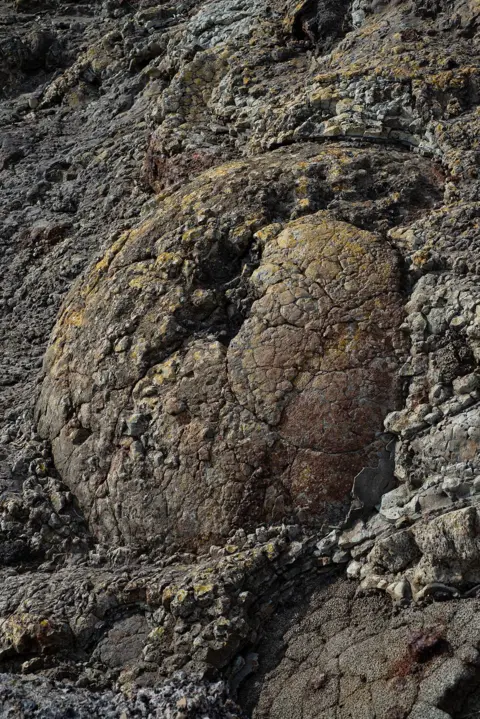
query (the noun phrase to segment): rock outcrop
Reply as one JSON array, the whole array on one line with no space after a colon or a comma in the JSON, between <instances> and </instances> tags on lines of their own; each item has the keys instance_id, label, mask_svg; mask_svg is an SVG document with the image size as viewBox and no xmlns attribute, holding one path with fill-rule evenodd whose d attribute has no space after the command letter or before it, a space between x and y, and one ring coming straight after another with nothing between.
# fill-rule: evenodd
<instances>
[{"instance_id":1,"label":"rock outcrop","mask_svg":"<svg viewBox=\"0 0 480 719\"><path fill-rule=\"evenodd\" d=\"M47 375L38 407L39 431L51 439L56 467L81 505L90 526L104 542L151 544L162 538L189 546L225 539L230 531L295 514L304 519L334 518L349 495L354 475L369 461L374 462L384 416L399 403L397 375L404 350L398 255L375 235L355 228L323 210L291 221L300 201L296 198L295 175L324 172L331 160L327 153L313 154L315 147L304 153L274 152L264 161L237 162L208 171L192 184L162 202L160 211L141 228L124 234L69 296L45 359ZM281 191L287 196L284 212L277 204ZM337 152L335 162L351 160Z\"/></svg>"},{"instance_id":2,"label":"rock outcrop","mask_svg":"<svg viewBox=\"0 0 480 719\"><path fill-rule=\"evenodd\" d=\"M342 719L360 716L393 719L466 719L480 712L478 601L480 582L479 258L477 254L479 206L480 7L477 0L184 0L168 2L2 0L0 4L0 176L2 185L0 373L0 705L6 716L97 716L228 717Z\"/></svg>"}]
</instances>

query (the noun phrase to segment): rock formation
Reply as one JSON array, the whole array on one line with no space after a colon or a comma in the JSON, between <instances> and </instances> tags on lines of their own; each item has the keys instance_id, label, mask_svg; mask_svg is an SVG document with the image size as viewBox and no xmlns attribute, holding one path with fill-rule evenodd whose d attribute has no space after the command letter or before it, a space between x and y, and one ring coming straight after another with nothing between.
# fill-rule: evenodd
<instances>
[{"instance_id":1,"label":"rock formation","mask_svg":"<svg viewBox=\"0 0 480 719\"><path fill-rule=\"evenodd\" d=\"M11 717L195 717L275 719L466 719L480 713L480 459L479 200L480 6L476 0L82 0L0 0L0 174L2 193L0 344L0 714Z\"/></svg>"}]
</instances>

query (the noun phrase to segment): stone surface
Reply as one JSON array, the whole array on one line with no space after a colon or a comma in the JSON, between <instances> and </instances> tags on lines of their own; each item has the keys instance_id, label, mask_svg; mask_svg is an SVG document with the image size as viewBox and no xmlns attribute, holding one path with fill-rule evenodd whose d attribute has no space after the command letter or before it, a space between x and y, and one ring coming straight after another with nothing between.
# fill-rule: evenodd
<instances>
[{"instance_id":1,"label":"stone surface","mask_svg":"<svg viewBox=\"0 0 480 719\"><path fill-rule=\"evenodd\" d=\"M390 598L373 596L354 599L355 587L345 580L317 589L293 610L290 622L273 619L268 633L270 640L260 653L261 675L250 679L241 693L248 706L253 707L253 718L312 717L332 717L336 719L350 719L354 717L428 719L469 716L468 705L478 693L478 679L474 678L478 655L473 648L478 642L478 605L458 599L447 604L437 603L421 608L415 606L393 613ZM276 666L269 665L268 656L273 650L283 657Z\"/></svg>"},{"instance_id":2,"label":"stone surface","mask_svg":"<svg viewBox=\"0 0 480 719\"><path fill-rule=\"evenodd\" d=\"M0 675L0 700L3 716L15 718L26 717L46 719L62 719L67 716L73 719L116 719L120 717L127 719L147 716L153 719L164 719L180 716L185 719L195 719L201 715L217 719L245 719L245 714L229 699L225 685L221 682L213 683L206 682L200 677L188 678L178 672L171 680L153 690L141 690L128 698L119 693L107 692L100 695L76 688L72 684L51 682L34 677L13 677L9 675Z\"/></svg>"},{"instance_id":3,"label":"stone surface","mask_svg":"<svg viewBox=\"0 0 480 719\"><path fill-rule=\"evenodd\" d=\"M272 719L439 718L465 719L480 712L478 611L479 343L478 249L479 11L477 0L226 0L37 2L0 0L0 180L2 191L0 246L0 671L0 714L42 716L210 716L224 719L242 715L230 697L236 694L250 715Z\"/></svg>"},{"instance_id":4,"label":"stone surface","mask_svg":"<svg viewBox=\"0 0 480 719\"><path fill-rule=\"evenodd\" d=\"M165 201L145 227L126 234L67 300L45 361L47 376L38 405L39 431L51 439L57 468L86 513L90 527L103 539L125 544L162 539L189 544L217 540L232 528L301 512L304 518L332 517L348 496L355 472L376 457L375 433L381 431L382 419L399 399L395 375L402 349L398 328L401 316L396 257L385 244L322 211L291 222L267 224L281 216L260 203L241 215L240 186L247 186L251 166L259 173L263 163L256 159L254 165L235 163L203 174L196 183ZM295 171L301 159L295 154L273 153L263 171L277 176L282 165L282 183L288 186L288 164ZM303 159L302 170L322 164L322 154ZM250 244L256 240L261 257L253 270ZM128 336L129 349L119 353L114 346ZM243 288L251 306L244 322L245 300L239 300ZM178 226L184 227L183 246L176 248ZM201 213L210 217L205 226L196 224ZM131 437L140 438L138 459ZM132 307L128 328L125 324L126 307Z\"/></svg>"}]
</instances>

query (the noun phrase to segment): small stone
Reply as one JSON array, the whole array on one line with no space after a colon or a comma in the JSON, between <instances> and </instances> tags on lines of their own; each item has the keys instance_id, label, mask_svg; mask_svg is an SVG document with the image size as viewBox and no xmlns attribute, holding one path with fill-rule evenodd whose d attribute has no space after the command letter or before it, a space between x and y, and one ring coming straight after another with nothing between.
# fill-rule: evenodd
<instances>
[{"instance_id":1,"label":"small stone","mask_svg":"<svg viewBox=\"0 0 480 719\"><path fill-rule=\"evenodd\" d=\"M366 555L373 548L374 544L374 540L369 540L361 544L351 548L350 553L353 559L357 559Z\"/></svg>"},{"instance_id":2,"label":"small stone","mask_svg":"<svg viewBox=\"0 0 480 719\"><path fill-rule=\"evenodd\" d=\"M202 461L208 461L210 458L210 450L208 446L202 446L198 451L198 459Z\"/></svg>"},{"instance_id":3,"label":"small stone","mask_svg":"<svg viewBox=\"0 0 480 719\"><path fill-rule=\"evenodd\" d=\"M450 320L450 326L455 328L458 329L463 327L467 324L467 320L461 315L457 315Z\"/></svg>"},{"instance_id":4,"label":"small stone","mask_svg":"<svg viewBox=\"0 0 480 719\"><path fill-rule=\"evenodd\" d=\"M429 597L438 600L443 600L447 599L458 598L460 595L456 588L445 584L441 582L432 582L428 584L415 594L415 601L420 602Z\"/></svg>"},{"instance_id":5,"label":"small stone","mask_svg":"<svg viewBox=\"0 0 480 719\"><path fill-rule=\"evenodd\" d=\"M343 532L339 538L338 543L338 547L345 549L349 548L370 538L368 532L365 527L365 522L360 519L355 522L352 528Z\"/></svg>"},{"instance_id":6,"label":"small stone","mask_svg":"<svg viewBox=\"0 0 480 719\"><path fill-rule=\"evenodd\" d=\"M327 556L321 556L319 557L318 558L318 565L323 568L328 566L332 564L333 562L332 558Z\"/></svg>"},{"instance_id":7,"label":"small stone","mask_svg":"<svg viewBox=\"0 0 480 719\"><path fill-rule=\"evenodd\" d=\"M439 405L446 401L451 395L451 391L446 387L440 384L436 384L431 387L429 394L429 400L432 405L435 406Z\"/></svg>"},{"instance_id":8,"label":"small stone","mask_svg":"<svg viewBox=\"0 0 480 719\"><path fill-rule=\"evenodd\" d=\"M452 499L444 494L441 488L433 488L421 494L418 498L419 503L422 513L427 513L435 510L444 509L452 505Z\"/></svg>"},{"instance_id":9,"label":"small stone","mask_svg":"<svg viewBox=\"0 0 480 719\"><path fill-rule=\"evenodd\" d=\"M147 431L150 419L148 416L141 414L134 414L129 418L127 419L126 424L127 429L126 434L133 437L139 437Z\"/></svg>"},{"instance_id":10,"label":"small stone","mask_svg":"<svg viewBox=\"0 0 480 719\"><path fill-rule=\"evenodd\" d=\"M459 497L467 496L470 492L470 484L457 477L446 477L442 484L442 489L450 498L455 499Z\"/></svg>"},{"instance_id":11,"label":"small stone","mask_svg":"<svg viewBox=\"0 0 480 719\"><path fill-rule=\"evenodd\" d=\"M299 526L297 525L288 525L286 528L287 535L288 537L291 541L299 538L301 534L301 530ZM317 545L317 550L318 548L318 543Z\"/></svg>"},{"instance_id":12,"label":"small stone","mask_svg":"<svg viewBox=\"0 0 480 719\"><path fill-rule=\"evenodd\" d=\"M347 577L351 579L360 579L360 572L363 565L359 562L355 560L350 562L346 570Z\"/></svg>"},{"instance_id":13,"label":"small stone","mask_svg":"<svg viewBox=\"0 0 480 719\"><path fill-rule=\"evenodd\" d=\"M392 534L382 539L378 540L374 547L368 556L368 562L376 567L383 572L397 573L405 569L421 557L411 531L407 530L403 530Z\"/></svg>"},{"instance_id":14,"label":"small stone","mask_svg":"<svg viewBox=\"0 0 480 719\"><path fill-rule=\"evenodd\" d=\"M391 524L380 514L373 514L366 523L366 530L369 539L373 539L379 536L391 531Z\"/></svg>"},{"instance_id":15,"label":"small stone","mask_svg":"<svg viewBox=\"0 0 480 719\"><path fill-rule=\"evenodd\" d=\"M456 395L470 394L479 388L479 378L476 373L472 373L458 378L453 381L453 388Z\"/></svg>"},{"instance_id":16,"label":"small stone","mask_svg":"<svg viewBox=\"0 0 480 719\"><path fill-rule=\"evenodd\" d=\"M420 512L420 508L419 497L415 494L410 501L404 506L404 515L408 517L412 517Z\"/></svg>"},{"instance_id":17,"label":"small stone","mask_svg":"<svg viewBox=\"0 0 480 719\"><path fill-rule=\"evenodd\" d=\"M440 408L435 407L432 411L424 417L425 423L426 421L429 425L433 425L438 423L443 417L443 413Z\"/></svg>"},{"instance_id":18,"label":"small stone","mask_svg":"<svg viewBox=\"0 0 480 719\"><path fill-rule=\"evenodd\" d=\"M129 453L132 461L138 461L144 458L145 453L145 449L140 441L133 441L130 447Z\"/></svg>"},{"instance_id":19,"label":"small stone","mask_svg":"<svg viewBox=\"0 0 480 719\"><path fill-rule=\"evenodd\" d=\"M328 555L332 554L333 549L337 546L340 534L340 530L333 530L315 545L320 555Z\"/></svg>"},{"instance_id":20,"label":"small stone","mask_svg":"<svg viewBox=\"0 0 480 719\"><path fill-rule=\"evenodd\" d=\"M129 349L131 342L130 337L128 336L124 336L114 344L114 351L117 353L125 352Z\"/></svg>"},{"instance_id":21,"label":"small stone","mask_svg":"<svg viewBox=\"0 0 480 719\"><path fill-rule=\"evenodd\" d=\"M410 583L405 577L398 582L394 582L387 587L387 591L395 602L404 602L412 600L412 591Z\"/></svg>"},{"instance_id":22,"label":"small stone","mask_svg":"<svg viewBox=\"0 0 480 719\"><path fill-rule=\"evenodd\" d=\"M379 510L381 515L383 515L387 520L395 521L405 514L404 506L408 501L410 497L410 492L406 484L401 484L400 486L383 495Z\"/></svg>"},{"instance_id":23,"label":"small stone","mask_svg":"<svg viewBox=\"0 0 480 719\"><path fill-rule=\"evenodd\" d=\"M379 582L385 582L384 578L378 575L372 573L368 573L362 580L359 588L360 590L369 591L378 589ZM388 585L388 582L385 583Z\"/></svg>"},{"instance_id":24,"label":"small stone","mask_svg":"<svg viewBox=\"0 0 480 719\"><path fill-rule=\"evenodd\" d=\"M260 527L255 530L256 540L260 543L264 543L268 541L268 535L266 529L262 527Z\"/></svg>"},{"instance_id":25,"label":"small stone","mask_svg":"<svg viewBox=\"0 0 480 719\"><path fill-rule=\"evenodd\" d=\"M176 397L169 397L165 402L163 408L167 414L175 416L181 414L188 408L184 400L181 400Z\"/></svg>"}]
</instances>

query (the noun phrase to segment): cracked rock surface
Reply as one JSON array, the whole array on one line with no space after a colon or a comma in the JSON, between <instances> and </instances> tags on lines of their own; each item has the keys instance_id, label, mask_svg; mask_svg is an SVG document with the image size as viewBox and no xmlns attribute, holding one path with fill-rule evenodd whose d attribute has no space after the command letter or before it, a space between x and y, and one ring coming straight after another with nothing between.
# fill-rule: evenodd
<instances>
[{"instance_id":1,"label":"cracked rock surface","mask_svg":"<svg viewBox=\"0 0 480 719\"><path fill-rule=\"evenodd\" d=\"M8 717L142 717L234 719L470 719L480 713L480 461L479 130L479 5L477 0L81 0L0 0L0 715Z\"/></svg>"},{"instance_id":2,"label":"cracked rock surface","mask_svg":"<svg viewBox=\"0 0 480 719\"><path fill-rule=\"evenodd\" d=\"M102 537L122 543L175 539L184 544L218 541L232 529L279 519L296 511L306 517L333 516L348 495L354 474L375 457L375 435L381 431L383 417L399 402L396 377L403 346L399 328L402 318L397 255L387 244L324 211L284 223L277 208L264 205L261 180L247 181L252 163L225 165L201 176L201 185L193 184L163 202L159 212L142 227L122 236L67 300L46 356L47 377L37 407L40 432L51 439L57 469L79 500L90 526ZM288 168L305 171L322 164L322 154L304 159L281 152L268 157L267 164L255 160L255 172L266 172L271 193L275 178L288 193ZM245 214L241 212L241 187L248 198L255 191Z\"/></svg>"}]
</instances>

